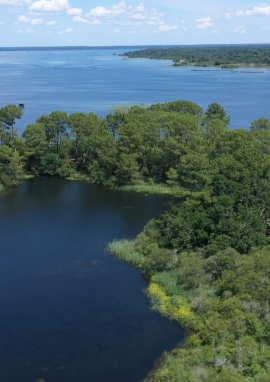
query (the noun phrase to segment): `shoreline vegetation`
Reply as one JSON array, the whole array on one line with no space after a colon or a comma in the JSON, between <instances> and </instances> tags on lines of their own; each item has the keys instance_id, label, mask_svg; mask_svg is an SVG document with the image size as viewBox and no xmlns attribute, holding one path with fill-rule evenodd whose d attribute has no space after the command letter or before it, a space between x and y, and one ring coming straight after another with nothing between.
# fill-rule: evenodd
<instances>
[{"instance_id":1,"label":"shoreline vegetation","mask_svg":"<svg viewBox=\"0 0 270 382\"><path fill-rule=\"evenodd\" d=\"M134 104L126 105L125 104L115 105L110 107L109 110L116 111L125 112L129 111L132 107L139 107L143 109L147 109L151 107L151 105L149 104L145 104L143 103L138 105Z\"/></svg>"},{"instance_id":2,"label":"shoreline vegetation","mask_svg":"<svg viewBox=\"0 0 270 382\"><path fill-rule=\"evenodd\" d=\"M74 179L86 179L92 182L119 189L173 195L169 210L161 215L154 217L133 241L121 240L110 243L108 249L111 254L141 270L150 282L147 292L153 308L168 318L178 321L191 332L184 345L164 355L162 363L146 377L145 382L270 382L270 183L270 121L264 117L251 122L247 129L229 129L230 117L221 105L212 102L205 111L196 103L181 100L162 104L151 105L148 109L133 106L126 112L116 111L104 118L92 113L76 113L68 115L60 110L40 117L27 127L19 138L14 127L16 119L23 117L23 110L15 105L8 105L0 109L0 186L11 187L21 182L25 177L38 175Z\"/></svg>"},{"instance_id":3,"label":"shoreline vegetation","mask_svg":"<svg viewBox=\"0 0 270 382\"><path fill-rule=\"evenodd\" d=\"M167 60L173 61L172 66L184 66L207 67L213 67L227 70L231 70L239 68L270 68L270 45L242 45L220 46L211 45L213 46L203 46L163 48L151 48L119 54L121 56L129 58L143 58Z\"/></svg>"}]
</instances>

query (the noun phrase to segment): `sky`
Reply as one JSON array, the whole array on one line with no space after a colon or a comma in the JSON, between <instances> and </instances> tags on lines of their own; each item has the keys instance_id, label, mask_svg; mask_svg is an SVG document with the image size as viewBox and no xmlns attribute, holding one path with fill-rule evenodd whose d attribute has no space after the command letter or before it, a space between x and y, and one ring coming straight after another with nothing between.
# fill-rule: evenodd
<instances>
[{"instance_id":1,"label":"sky","mask_svg":"<svg viewBox=\"0 0 270 382\"><path fill-rule=\"evenodd\" d=\"M265 3L255 0L251 1L247 0L152 0L125 0L119 2L112 0L0 0L0 47L63 46L105 46L128 45L182 45L205 44L235 44L270 43L270 3Z\"/></svg>"}]
</instances>

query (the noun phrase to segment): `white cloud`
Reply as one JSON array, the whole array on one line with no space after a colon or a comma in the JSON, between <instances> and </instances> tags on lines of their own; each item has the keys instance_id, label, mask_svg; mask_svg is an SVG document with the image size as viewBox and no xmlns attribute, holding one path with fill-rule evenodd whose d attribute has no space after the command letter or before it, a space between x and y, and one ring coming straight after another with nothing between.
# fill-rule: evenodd
<instances>
[{"instance_id":1,"label":"white cloud","mask_svg":"<svg viewBox=\"0 0 270 382\"><path fill-rule=\"evenodd\" d=\"M158 30L161 31L165 31L177 29L177 25L171 26L169 26L165 24L163 25L161 25Z\"/></svg>"},{"instance_id":2,"label":"white cloud","mask_svg":"<svg viewBox=\"0 0 270 382\"><path fill-rule=\"evenodd\" d=\"M216 34L219 33L218 30L214 29L216 30L212 30L211 34L212 33Z\"/></svg>"},{"instance_id":3,"label":"white cloud","mask_svg":"<svg viewBox=\"0 0 270 382\"><path fill-rule=\"evenodd\" d=\"M0 5L18 6L22 6L26 4L31 4L31 0L0 0Z\"/></svg>"},{"instance_id":4,"label":"white cloud","mask_svg":"<svg viewBox=\"0 0 270 382\"><path fill-rule=\"evenodd\" d=\"M147 21L155 21L160 25L160 18L163 14L156 11L156 9L147 10L143 3L136 6L127 6L123 0L117 4L113 5L110 7L98 6L90 10L86 15L86 17L103 17L107 19L112 20L116 23L120 23L122 25L138 25L134 21L138 20L145 21L149 25L155 25Z\"/></svg>"},{"instance_id":5,"label":"white cloud","mask_svg":"<svg viewBox=\"0 0 270 382\"><path fill-rule=\"evenodd\" d=\"M98 20L94 20L88 23L91 24L97 25L102 23Z\"/></svg>"},{"instance_id":6,"label":"white cloud","mask_svg":"<svg viewBox=\"0 0 270 382\"><path fill-rule=\"evenodd\" d=\"M34 33L34 31L29 28L25 29L27 30L19 30L16 32L26 34L30 33Z\"/></svg>"},{"instance_id":7,"label":"white cloud","mask_svg":"<svg viewBox=\"0 0 270 382\"><path fill-rule=\"evenodd\" d=\"M88 23L89 23L89 20L81 17L82 16L74 16L72 20L73 22Z\"/></svg>"},{"instance_id":8,"label":"white cloud","mask_svg":"<svg viewBox=\"0 0 270 382\"><path fill-rule=\"evenodd\" d=\"M49 21L48 23L47 21L45 25L52 25L56 24L56 21Z\"/></svg>"},{"instance_id":9,"label":"white cloud","mask_svg":"<svg viewBox=\"0 0 270 382\"><path fill-rule=\"evenodd\" d=\"M82 11L82 9L78 8L70 8L72 9L68 9L67 12L69 15L81 15Z\"/></svg>"},{"instance_id":10,"label":"white cloud","mask_svg":"<svg viewBox=\"0 0 270 382\"><path fill-rule=\"evenodd\" d=\"M196 28L201 29L205 29L213 26L214 25L211 21L211 17L202 17L201 19L197 19L196 22L197 23L201 23L196 26Z\"/></svg>"},{"instance_id":11,"label":"white cloud","mask_svg":"<svg viewBox=\"0 0 270 382\"><path fill-rule=\"evenodd\" d=\"M244 11L242 10L240 10L236 12L236 16L244 16Z\"/></svg>"},{"instance_id":12,"label":"white cloud","mask_svg":"<svg viewBox=\"0 0 270 382\"><path fill-rule=\"evenodd\" d=\"M234 30L232 31L234 32L244 34L242 33L246 33L246 29L245 31L244 26L240 25L242 26L236 26Z\"/></svg>"},{"instance_id":13,"label":"white cloud","mask_svg":"<svg viewBox=\"0 0 270 382\"><path fill-rule=\"evenodd\" d=\"M198 19L197 18L196 22L204 23L212 21L211 20L211 18L209 17L206 17Z\"/></svg>"},{"instance_id":14,"label":"white cloud","mask_svg":"<svg viewBox=\"0 0 270 382\"><path fill-rule=\"evenodd\" d=\"M38 16L44 15L44 12L28 12L27 14L29 15Z\"/></svg>"},{"instance_id":15,"label":"white cloud","mask_svg":"<svg viewBox=\"0 0 270 382\"><path fill-rule=\"evenodd\" d=\"M118 29L114 29L114 33L120 33L120 30Z\"/></svg>"},{"instance_id":16,"label":"white cloud","mask_svg":"<svg viewBox=\"0 0 270 382\"><path fill-rule=\"evenodd\" d=\"M4 21L0 21L0 25L3 25L4 23Z\"/></svg>"},{"instance_id":17,"label":"white cloud","mask_svg":"<svg viewBox=\"0 0 270 382\"><path fill-rule=\"evenodd\" d=\"M38 0L40 1L35 1L29 8L30 11L55 11L62 11L62 10L71 8L68 0Z\"/></svg>"},{"instance_id":18,"label":"white cloud","mask_svg":"<svg viewBox=\"0 0 270 382\"><path fill-rule=\"evenodd\" d=\"M251 8L253 9L247 10L242 10L242 9L236 12L236 16L244 16L261 15L270 15L270 6L269 6L265 4L261 6L258 6Z\"/></svg>"},{"instance_id":19,"label":"white cloud","mask_svg":"<svg viewBox=\"0 0 270 382\"><path fill-rule=\"evenodd\" d=\"M34 25L43 24L45 20L38 18L31 19L31 18L24 15L22 15L18 17L17 21L19 22L26 23Z\"/></svg>"},{"instance_id":20,"label":"white cloud","mask_svg":"<svg viewBox=\"0 0 270 382\"><path fill-rule=\"evenodd\" d=\"M197 28L201 29L205 29L209 27L212 27L214 24L210 22L207 22L197 25Z\"/></svg>"},{"instance_id":21,"label":"white cloud","mask_svg":"<svg viewBox=\"0 0 270 382\"><path fill-rule=\"evenodd\" d=\"M30 18L24 15L22 15L18 17L17 21L20 22L27 22L25 23L29 22Z\"/></svg>"},{"instance_id":22,"label":"white cloud","mask_svg":"<svg viewBox=\"0 0 270 382\"><path fill-rule=\"evenodd\" d=\"M145 14L139 13L140 14L135 14L130 16L131 19L135 19L142 20L147 19L147 16Z\"/></svg>"},{"instance_id":23,"label":"white cloud","mask_svg":"<svg viewBox=\"0 0 270 382\"><path fill-rule=\"evenodd\" d=\"M203 18L197 19L196 22L199 23L201 23L196 26L196 28L201 29L205 29L214 25L213 24L211 21L211 18L209 17L205 17Z\"/></svg>"},{"instance_id":24,"label":"white cloud","mask_svg":"<svg viewBox=\"0 0 270 382\"><path fill-rule=\"evenodd\" d=\"M223 16L228 19L232 18L232 13L227 13Z\"/></svg>"},{"instance_id":25,"label":"white cloud","mask_svg":"<svg viewBox=\"0 0 270 382\"><path fill-rule=\"evenodd\" d=\"M124 26L133 25L146 25L150 26L155 25L163 25L166 23L160 18L164 15L153 8L147 9L143 3L136 6L126 5L124 1L120 1L119 3L108 7L101 5L91 9L86 15L85 17L91 19L97 18L101 18L107 20L115 25L116 24ZM178 26L171 26L173 27L166 26L162 31L173 29Z\"/></svg>"},{"instance_id":26,"label":"white cloud","mask_svg":"<svg viewBox=\"0 0 270 382\"><path fill-rule=\"evenodd\" d=\"M70 33L74 32L74 29L70 28L68 28L62 31L58 32L58 34Z\"/></svg>"},{"instance_id":27,"label":"white cloud","mask_svg":"<svg viewBox=\"0 0 270 382\"><path fill-rule=\"evenodd\" d=\"M114 9L119 9L127 7L126 6L124 1L122 1L117 4L112 6L111 8Z\"/></svg>"},{"instance_id":28,"label":"white cloud","mask_svg":"<svg viewBox=\"0 0 270 382\"><path fill-rule=\"evenodd\" d=\"M110 8L106 8L102 6L98 6L98 7L92 9L86 16L88 17L90 16L99 17L119 15L121 14L126 13L125 7L125 3L123 2L118 3L120 4L115 5Z\"/></svg>"},{"instance_id":29,"label":"white cloud","mask_svg":"<svg viewBox=\"0 0 270 382\"><path fill-rule=\"evenodd\" d=\"M99 20L97 20L89 21L89 20L84 18L80 16L74 16L72 20L74 22L84 23L88 24L97 25L101 23Z\"/></svg>"},{"instance_id":30,"label":"white cloud","mask_svg":"<svg viewBox=\"0 0 270 382\"><path fill-rule=\"evenodd\" d=\"M107 9L103 7L97 7L90 10L90 12L85 16L98 16L98 17L102 16L106 16L110 14L110 11Z\"/></svg>"},{"instance_id":31,"label":"white cloud","mask_svg":"<svg viewBox=\"0 0 270 382\"><path fill-rule=\"evenodd\" d=\"M146 9L143 3L140 3L136 8L135 6L135 10L141 12L147 11L146 10Z\"/></svg>"},{"instance_id":32,"label":"white cloud","mask_svg":"<svg viewBox=\"0 0 270 382\"><path fill-rule=\"evenodd\" d=\"M30 24L36 25L41 24L45 23L44 22L44 20L39 18L35 18L37 19L32 19L30 22Z\"/></svg>"},{"instance_id":33,"label":"white cloud","mask_svg":"<svg viewBox=\"0 0 270 382\"><path fill-rule=\"evenodd\" d=\"M159 25L165 23L162 21L156 21L150 20L145 23L148 25Z\"/></svg>"}]
</instances>

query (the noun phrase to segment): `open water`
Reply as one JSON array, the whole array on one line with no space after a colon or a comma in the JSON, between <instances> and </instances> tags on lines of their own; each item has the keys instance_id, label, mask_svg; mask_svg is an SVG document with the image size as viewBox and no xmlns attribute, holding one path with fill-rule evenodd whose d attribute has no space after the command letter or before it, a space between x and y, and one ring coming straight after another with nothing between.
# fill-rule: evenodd
<instances>
[{"instance_id":1,"label":"open water","mask_svg":"<svg viewBox=\"0 0 270 382\"><path fill-rule=\"evenodd\" d=\"M251 121L263 116L270 119L270 69L255 69L261 73L252 73L252 69L240 69L232 71L226 70L204 71L193 71L191 67L172 67L170 61L142 59L124 59L116 54L142 48L143 47L96 47L87 49L48 49L44 50L22 49L18 51L5 49L0 51L0 107L9 104L25 103L25 114L22 120L15 123L20 134L28 123L33 123L40 115L50 113L55 110L61 110L71 113L79 111L84 112L95 112L102 116L106 116L110 111L111 106L121 104L150 104L167 102L180 99L193 101L205 108L212 102L219 102L232 117L231 128L248 128Z\"/></svg>"},{"instance_id":2,"label":"open water","mask_svg":"<svg viewBox=\"0 0 270 382\"><path fill-rule=\"evenodd\" d=\"M0 198L0 233L1 241L0 266L0 382L138 382L152 369L155 361L164 351L176 346L183 338L184 333L181 327L149 309L149 300L142 291L148 284L139 271L111 256L105 251L107 244L115 238L134 238L155 214L163 212L166 198L161 196L146 196L132 192L122 192L84 182L45 178L40 178L27 181L18 187L3 191Z\"/></svg>"}]
</instances>

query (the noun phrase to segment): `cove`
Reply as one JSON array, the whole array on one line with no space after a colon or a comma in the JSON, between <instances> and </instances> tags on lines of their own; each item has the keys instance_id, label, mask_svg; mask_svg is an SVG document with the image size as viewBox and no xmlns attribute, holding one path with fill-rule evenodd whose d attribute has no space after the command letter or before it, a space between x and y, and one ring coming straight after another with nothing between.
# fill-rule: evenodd
<instances>
[{"instance_id":1,"label":"cove","mask_svg":"<svg viewBox=\"0 0 270 382\"><path fill-rule=\"evenodd\" d=\"M40 380L48 382L138 382L152 369L155 361L163 351L173 349L184 337L184 330L176 323L170 321L149 309L149 301L142 291L148 284L139 271L109 255L105 250L108 243L114 239L134 238L154 215L165 210L164 204L169 197L155 195L147 196L138 193L117 191L89 183L47 178L28 179L18 187L8 189L1 193L0 204L1 247L0 258L0 300L1 304L0 327L0 380L10 382L34 382Z\"/></svg>"}]
</instances>

